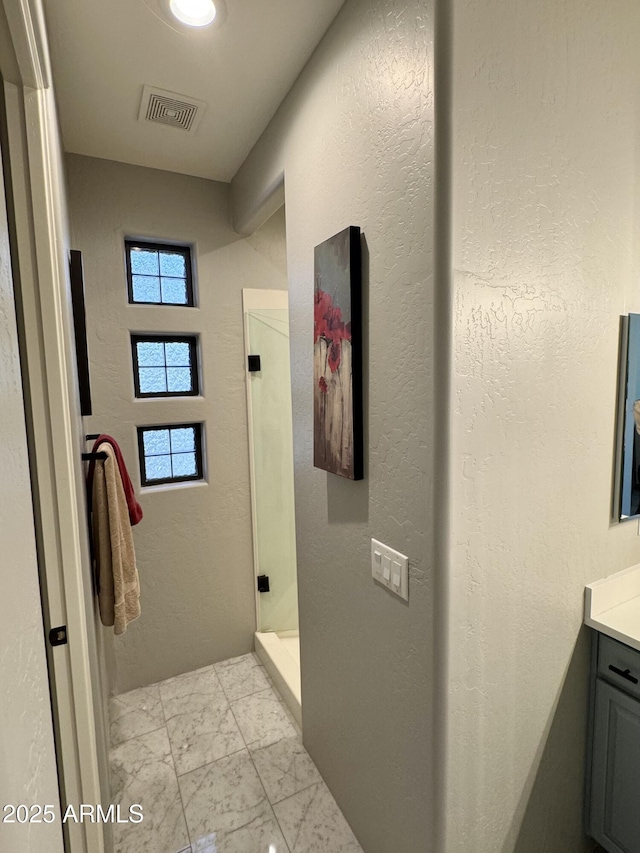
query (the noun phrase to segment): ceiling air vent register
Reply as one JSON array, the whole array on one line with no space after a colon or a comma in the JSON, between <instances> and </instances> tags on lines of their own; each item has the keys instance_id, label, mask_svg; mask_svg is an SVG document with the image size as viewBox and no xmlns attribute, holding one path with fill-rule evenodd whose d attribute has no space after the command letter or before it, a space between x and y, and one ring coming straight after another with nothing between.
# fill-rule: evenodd
<instances>
[{"instance_id":1,"label":"ceiling air vent register","mask_svg":"<svg viewBox=\"0 0 640 853\"><path fill-rule=\"evenodd\" d=\"M139 121L157 123L180 129L192 134L196 132L206 106L204 102L176 93L147 86L144 86L139 115Z\"/></svg>"}]
</instances>

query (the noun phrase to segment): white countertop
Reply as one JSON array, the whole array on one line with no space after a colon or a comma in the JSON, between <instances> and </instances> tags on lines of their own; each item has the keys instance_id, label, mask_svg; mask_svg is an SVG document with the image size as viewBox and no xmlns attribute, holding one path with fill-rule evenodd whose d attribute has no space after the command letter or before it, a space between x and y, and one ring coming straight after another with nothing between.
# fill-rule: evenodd
<instances>
[{"instance_id":1,"label":"white countertop","mask_svg":"<svg viewBox=\"0 0 640 853\"><path fill-rule=\"evenodd\" d=\"M588 585L585 589L584 623L590 627L640 651L640 565L636 565Z\"/></svg>"}]
</instances>

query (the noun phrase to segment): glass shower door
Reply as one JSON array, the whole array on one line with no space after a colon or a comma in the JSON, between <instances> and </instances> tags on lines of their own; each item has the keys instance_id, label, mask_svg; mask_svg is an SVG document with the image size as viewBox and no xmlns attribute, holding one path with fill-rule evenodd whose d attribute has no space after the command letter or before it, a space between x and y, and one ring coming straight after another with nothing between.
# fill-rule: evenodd
<instances>
[{"instance_id":1,"label":"glass shower door","mask_svg":"<svg viewBox=\"0 0 640 853\"><path fill-rule=\"evenodd\" d=\"M297 631L298 623L293 469L293 456L288 308L286 291L244 291L245 309L245 329L248 354L260 355L260 370L248 373L248 393L250 428L254 541L254 559L257 575L268 575L270 591L258 593L258 631ZM257 294L253 300L247 294Z\"/></svg>"}]
</instances>

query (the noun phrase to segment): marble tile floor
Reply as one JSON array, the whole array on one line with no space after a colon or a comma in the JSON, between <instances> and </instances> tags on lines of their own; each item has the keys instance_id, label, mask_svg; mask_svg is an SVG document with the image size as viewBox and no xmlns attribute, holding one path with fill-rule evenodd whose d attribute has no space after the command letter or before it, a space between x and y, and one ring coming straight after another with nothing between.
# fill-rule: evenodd
<instances>
[{"instance_id":1,"label":"marble tile floor","mask_svg":"<svg viewBox=\"0 0 640 853\"><path fill-rule=\"evenodd\" d=\"M142 804L145 819L139 824L114 824L114 853L362 853L362 849L301 742L300 732L257 658L251 653L112 698L110 704L111 750L110 757L114 803L125 813L132 804Z\"/></svg>"}]
</instances>

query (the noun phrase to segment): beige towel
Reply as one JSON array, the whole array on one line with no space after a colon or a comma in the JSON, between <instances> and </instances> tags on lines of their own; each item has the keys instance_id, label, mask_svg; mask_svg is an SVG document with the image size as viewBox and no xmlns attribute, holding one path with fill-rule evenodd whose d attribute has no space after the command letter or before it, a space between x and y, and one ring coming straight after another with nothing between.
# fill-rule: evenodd
<instances>
[{"instance_id":1,"label":"beige towel","mask_svg":"<svg viewBox=\"0 0 640 853\"><path fill-rule=\"evenodd\" d=\"M140 615L139 582L128 508L116 457L112 446L106 442L99 445L99 451L107 454L106 460L96 462L93 484L92 502L94 547L100 616L104 626L114 626L115 635L124 633L128 624Z\"/></svg>"}]
</instances>

